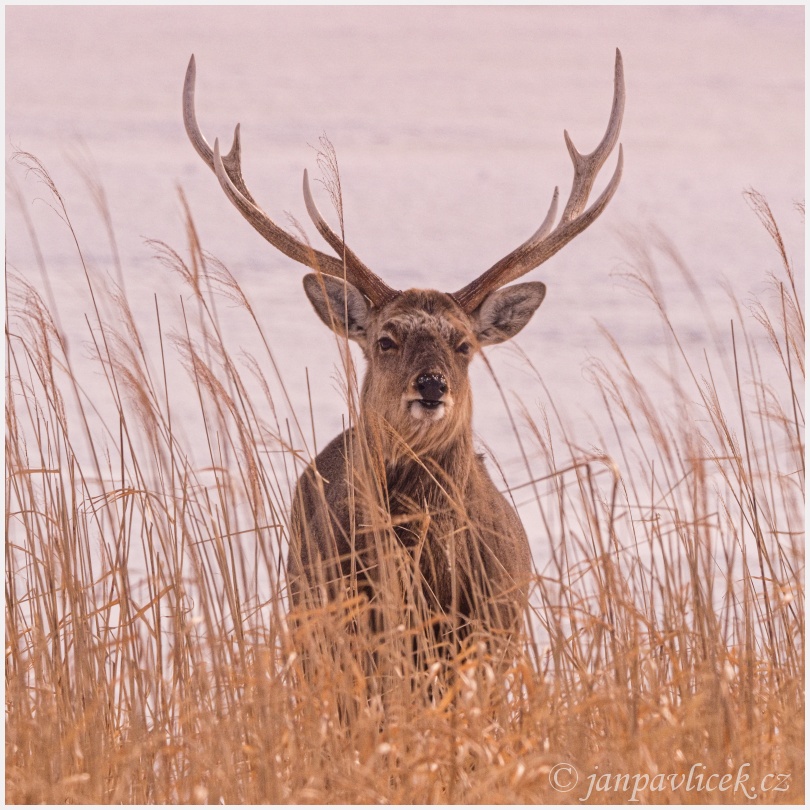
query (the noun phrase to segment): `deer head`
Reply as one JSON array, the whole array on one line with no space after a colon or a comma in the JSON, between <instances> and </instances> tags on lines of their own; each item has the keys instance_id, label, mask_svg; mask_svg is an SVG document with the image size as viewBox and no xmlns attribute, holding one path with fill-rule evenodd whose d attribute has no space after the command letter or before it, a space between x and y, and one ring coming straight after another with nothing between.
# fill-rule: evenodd
<instances>
[{"instance_id":1,"label":"deer head","mask_svg":"<svg viewBox=\"0 0 810 810\"><path fill-rule=\"evenodd\" d=\"M566 131L563 135L575 170L571 191L560 219L556 223L559 192L555 187L548 213L537 231L526 241L464 287L450 294L431 290L396 291L370 270L329 226L314 203L305 169L302 186L307 210L321 236L341 258L317 251L277 226L257 204L242 178L239 124L230 151L222 157L217 139L212 150L197 125L194 102L196 67L193 55L188 65L183 95L184 123L192 145L216 175L226 196L255 229L283 254L317 271L304 276L304 290L320 318L333 330L360 344L368 362L362 393L363 401L413 446L427 442L432 448L451 440L471 423L471 402L468 373L469 362L481 347L510 339L526 325L543 300L546 288L540 281L508 285L546 261L597 219L614 195L621 179L623 160L621 144L615 173L598 199L586 209L595 178L618 141L625 102L622 57L616 50L613 105L606 133L594 151L586 155L578 153Z\"/></svg>"},{"instance_id":2,"label":"deer head","mask_svg":"<svg viewBox=\"0 0 810 810\"><path fill-rule=\"evenodd\" d=\"M379 306L371 305L355 286L334 277L312 273L304 277L305 290L317 313L329 327L362 345L367 364L362 394L363 402L373 403L374 411L417 452L424 445L436 450L455 439L471 422L471 396L468 373L469 363L480 347L508 340L527 323L545 296L545 286L538 282L520 284L493 291L472 313L466 312L451 295L432 290L408 290Z\"/></svg>"}]
</instances>

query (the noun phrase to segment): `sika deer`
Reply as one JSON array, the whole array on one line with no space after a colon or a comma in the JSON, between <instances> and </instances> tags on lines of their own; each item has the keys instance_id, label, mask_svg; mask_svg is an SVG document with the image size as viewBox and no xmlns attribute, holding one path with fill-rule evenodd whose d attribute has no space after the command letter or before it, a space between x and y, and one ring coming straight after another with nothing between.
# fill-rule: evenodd
<instances>
[{"instance_id":1,"label":"sika deer","mask_svg":"<svg viewBox=\"0 0 810 810\"><path fill-rule=\"evenodd\" d=\"M600 216L618 188L622 171L622 146L614 174L598 200L585 210L594 180L618 141L625 100L622 59L617 49L612 110L607 131L594 152L582 156L564 133L574 168L572 190L556 227L558 188L544 222L533 236L470 283L451 294L430 290L394 290L368 269L324 220L314 203L305 170L303 188L307 210L321 235L342 259L316 251L277 226L259 207L243 182L238 124L230 153L221 157L218 140L211 149L197 126L194 107L195 63L193 55L186 75L183 106L186 130L195 149L215 173L226 195L249 223L279 251L316 271L303 277L305 293L325 325L361 346L367 362L356 426L331 441L299 479L292 509L292 530L287 569L293 606L303 607L347 592L360 593L375 601L382 586L381 554L405 550L423 614L438 620L437 640L451 628L456 639L475 630L508 636L518 633L532 569L528 540L516 512L492 482L481 456L474 452L469 364L482 347L513 338L528 322L545 297L545 285L537 281L506 286L546 261Z\"/></svg>"}]
</instances>

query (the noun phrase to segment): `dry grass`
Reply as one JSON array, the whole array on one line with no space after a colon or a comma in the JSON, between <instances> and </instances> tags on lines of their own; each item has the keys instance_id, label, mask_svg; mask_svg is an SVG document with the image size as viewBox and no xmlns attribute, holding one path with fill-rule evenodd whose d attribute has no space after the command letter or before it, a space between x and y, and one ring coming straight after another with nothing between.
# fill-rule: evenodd
<instances>
[{"instance_id":1,"label":"dry grass","mask_svg":"<svg viewBox=\"0 0 810 810\"><path fill-rule=\"evenodd\" d=\"M276 420L272 351L249 302L228 270L201 250L189 215L187 257L156 243L157 260L182 277L187 301L180 328L164 335L159 307L151 324L141 325L121 287L89 270L76 243L93 304L84 335L94 349L92 382L77 371L56 313L22 273L9 278L6 413L6 797L9 802L433 803L626 801L633 796L652 803L804 801L804 416L804 318L793 270L766 202L753 192L748 199L777 246L782 266L763 302L740 307L731 328L716 331L713 349L690 358L672 327L656 286L652 254L635 243L631 276L657 308L668 335L667 397L659 378L645 383L610 336L611 360L592 362L591 373L605 402L583 452L553 410L514 417L531 483L516 482L514 497L535 501L552 561L535 577L527 642L507 670L490 666L487 651L415 668L406 631L374 637L346 629L365 607L350 600L288 622L284 573L291 483L308 458L297 438L310 431L307 413L299 430ZM215 306L223 295L242 308L227 315L252 319L258 337L256 357L229 349ZM53 204L72 234L69 210L34 157L20 157L50 188ZM177 397L190 390L197 399L197 422L177 425ZM170 371L178 357L193 385L189 389ZM365 670L370 645L378 666L371 677ZM580 782L566 792L573 774L559 763L576 767ZM111 221L96 185L105 231ZM385 609L398 610L394 593Z\"/></svg>"}]
</instances>

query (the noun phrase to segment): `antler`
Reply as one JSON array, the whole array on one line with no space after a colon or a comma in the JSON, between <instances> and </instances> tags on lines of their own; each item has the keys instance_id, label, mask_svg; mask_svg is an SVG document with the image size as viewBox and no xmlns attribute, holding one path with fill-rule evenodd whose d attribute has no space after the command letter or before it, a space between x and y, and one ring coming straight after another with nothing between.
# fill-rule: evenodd
<instances>
[{"instance_id":1,"label":"antler","mask_svg":"<svg viewBox=\"0 0 810 810\"><path fill-rule=\"evenodd\" d=\"M313 249L276 225L258 205L242 179L241 164L240 125L236 125L232 147L227 155L221 157L218 138L212 150L197 124L194 99L196 74L195 56L191 55L186 74L183 93L183 114L186 131L192 144L205 163L214 171L226 195L254 229L276 248L295 261L332 276L345 279L356 287L376 306L382 305L398 294L367 268L325 221L316 207L311 195L306 170L304 174L304 195L308 211L318 230L335 251L343 256L342 260Z\"/></svg>"},{"instance_id":2,"label":"antler","mask_svg":"<svg viewBox=\"0 0 810 810\"><path fill-rule=\"evenodd\" d=\"M597 175L618 141L625 103L625 93L622 58L618 48L616 52L613 103L609 122L603 139L592 153L584 156L577 151L566 130L564 137L574 168L574 178L570 194L559 223L552 229L557 210L558 188L555 189L549 211L541 226L533 236L473 281L452 295L467 312L475 310L490 292L524 275L546 261L591 224L603 211L613 196L620 182L623 165L623 152L620 144L616 170L604 191L592 206L583 212Z\"/></svg>"}]
</instances>

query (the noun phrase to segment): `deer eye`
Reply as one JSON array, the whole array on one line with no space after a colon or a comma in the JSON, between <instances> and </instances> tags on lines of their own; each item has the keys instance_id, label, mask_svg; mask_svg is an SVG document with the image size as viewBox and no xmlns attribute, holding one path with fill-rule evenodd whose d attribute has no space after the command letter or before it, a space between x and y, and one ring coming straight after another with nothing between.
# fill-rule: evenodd
<instances>
[{"instance_id":1,"label":"deer eye","mask_svg":"<svg viewBox=\"0 0 810 810\"><path fill-rule=\"evenodd\" d=\"M456 349L457 353L464 355L468 355L471 348L470 344L466 342L462 342Z\"/></svg>"},{"instance_id":2,"label":"deer eye","mask_svg":"<svg viewBox=\"0 0 810 810\"><path fill-rule=\"evenodd\" d=\"M381 337L378 341L379 348L384 352L389 351L396 348L397 344L389 337Z\"/></svg>"}]
</instances>

